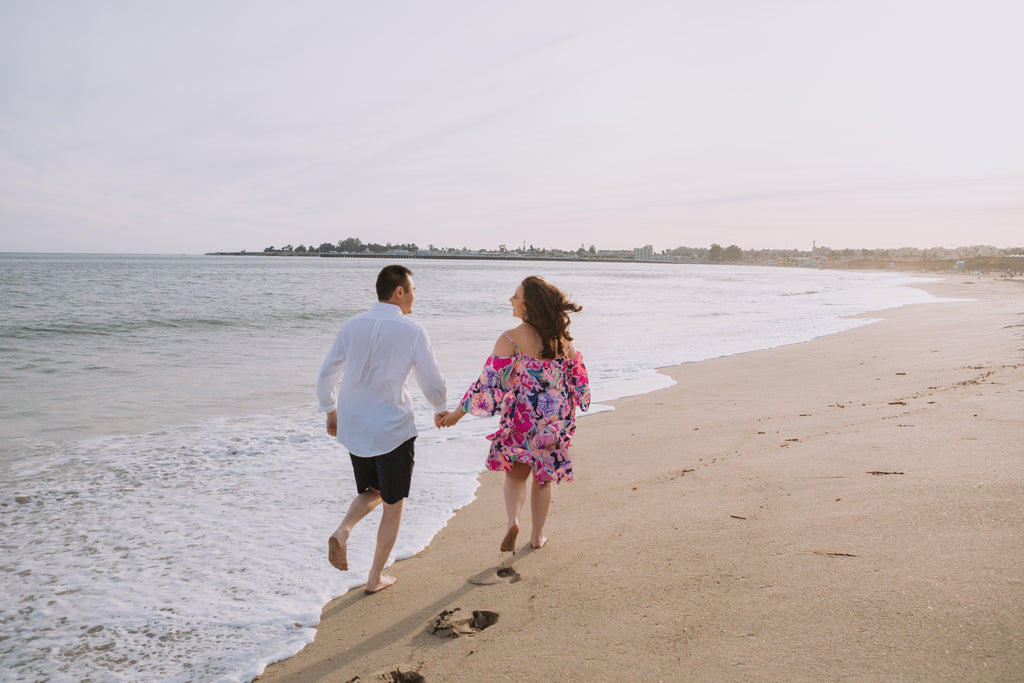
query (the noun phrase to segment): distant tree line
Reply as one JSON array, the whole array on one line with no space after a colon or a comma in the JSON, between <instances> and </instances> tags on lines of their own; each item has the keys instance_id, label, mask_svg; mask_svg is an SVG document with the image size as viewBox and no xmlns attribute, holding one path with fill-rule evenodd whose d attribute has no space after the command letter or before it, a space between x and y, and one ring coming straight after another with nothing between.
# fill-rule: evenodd
<instances>
[{"instance_id":1,"label":"distant tree line","mask_svg":"<svg viewBox=\"0 0 1024 683\"><path fill-rule=\"evenodd\" d=\"M683 246L654 253L653 260L695 263L741 263L760 264L777 262L783 259L812 259L831 262L878 261L918 261L931 262L1005 256L1024 254L1024 247L1000 249L985 244L953 249L938 247L924 249L909 247L894 249L832 249L826 246L814 246L811 250L791 249L743 249L734 243L724 247L715 242L708 247L693 247ZM464 254L469 253L517 255L531 257L578 258L588 260L635 260L634 250L599 250L592 244L587 247L581 244L578 249L564 249L538 247L524 244L520 247L510 248L503 244L496 248L482 249L439 247L429 244L426 251L442 254ZM296 246L289 244L282 247L269 246L262 250L264 254L312 255L331 252L357 254L384 254L390 252L419 252L421 247L414 243L363 243L358 237L348 237L335 243L325 242L317 246L300 244Z\"/></svg>"},{"instance_id":2,"label":"distant tree line","mask_svg":"<svg viewBox=\"0 0 1024 683\"><path fill-rule=\"evenodd\" d=\"M999 249L988 245L977 245L950 249L938 247L924 249L911 247L891 249L833 249L826 246L816 246L812 249L753 249L745 250L734 244L724 248L718 244L713 244L708 248L683 246L661 252L661 256L676 260L709 263L761 263L780 258L804 258L813 257L842 262L866 261L916 260L925 262L988 257L1006 255L1024 254L1024 248Z\"/></svg>"},{"instance_id":3,"label":"distant tree line","mask_svg":"<svg viewBox=\"0 0 1024 683\"><path fill-rule=\"evenodd\" d=\"M389 242L384 245L373 243L363 243L359 238L349 237L332 244L327 241L318 246L307 246L300 244L294 247L290 244L280 248L269 246L264 249L264 253L326 253L333 252L382 254L392 250L416 252L420 249L415 243L403 244L393 244Z\"/></svg>"},{"instance_id":4,"label":"distant tree line","mask_svg":"<svg viewBox=\"0 0 1024 683\"><path fill-rule=\"evenodd\" d=\"M349 237L334 243L325 242L317 246L300 244L296 246L289 244L282 247L270 246L263 249L263 254L314 254L325 253L382 254L391 251L399 251L418 252L421 248L415 243L364 243L357 237ZM506 254L520 254L532 256L564 256L574 254L580 257L595 257L599 254L594 244L587 247L581 246L575 250L552 249L536 247L532 244L527 248L508 249L506 245L501 245L496 249L471 249L465 246L458 248L438 247L429 243L427 251L442 253L455 253L476 251Z\"/></svg>"}]
</instances>

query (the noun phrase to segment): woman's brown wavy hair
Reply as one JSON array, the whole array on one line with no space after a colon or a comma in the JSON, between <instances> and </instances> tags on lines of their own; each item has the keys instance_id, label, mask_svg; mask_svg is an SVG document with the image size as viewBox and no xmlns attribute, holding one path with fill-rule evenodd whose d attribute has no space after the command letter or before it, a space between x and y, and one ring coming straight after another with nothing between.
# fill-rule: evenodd
<instances>
[{"instance_id":1,"label":"woman's brown wavy hair","mask_svg":"<svg viewBox=\"0 0 1024 683\"><path fill-rule=\"evenodd\" d=\"M532 326L541 335L542 345L541 358L548 359L560 358L565 355L568 342L573 339L568 330L570 322L568 313L581 311L582 307L572 302L556 287L537 276L529 276L522 281L524 305L524 321Z\"/></svg>"}]
</instances>

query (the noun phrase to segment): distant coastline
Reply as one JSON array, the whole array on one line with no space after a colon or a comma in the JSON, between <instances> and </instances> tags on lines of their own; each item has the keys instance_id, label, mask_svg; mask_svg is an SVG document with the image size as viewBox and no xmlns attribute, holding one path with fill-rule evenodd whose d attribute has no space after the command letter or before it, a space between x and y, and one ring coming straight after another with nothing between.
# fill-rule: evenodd
<instances>
[{"instance_id":1,"label":"distant coastline","mask_svg":"<svg viewBox=\"0 0 1024 683\"><path fill-rule=\"evenodd\" d=\"M308 252L304 253L260 252L210 252L203 255L220 256L265 256L333 258L378 259L425 259L448 260L476 260L529 261L600 262L621 262L632 263L637 261L632 258L616 258L582 257L575 255L526 255L513 253L503 254L482 252L464 253L452 253L432 252L428 253L414 252L354 253L342 253L332 252L326 253ZM665 260L652 262L673 262Z\"/></svg>"},{"instance_id":2,"label":"distant coastline","mask_svg":"<svg viewBox=\"0 0 1024 683\"><path fill-rule=\"evenodd\" d=\"M713 260L704 255L690 258L646 253L635 254L621 253L592 255L588 253L528 254L516 252L502 252L455 250L423 250L413 251L391 250L380 253L370 253L267 250L260 252L243 251L206 252L205 256L229 256L370 259L486 260L501 261L639 263L691 265L732 265L842 269L888 270L924 272L1001 272L1019 276L1024 274L1024 254L989 254L970 257L937 259L909 256L894 258L879 258L873 253L860 258L825 256L792 250L744 255L740 258Z\"/></svg>"},{"instance_id":3,"label":"distant coastline","mask_svg":"<svg viewBox=\"0 0 1024 683\"><path fill-rule=\"evenodd\" d=\"M1024 270L1024 247L999 248L989 245L960 246L955 249L935 247L925 249L910 247L891 249L835 249L812 242L809 251L798 249L744 249L734 243L725 247L715 242L708 247L679 246L673 249L656 250L651 243L629 249L599 249L594 243L571 250L535 246L524 241L521 245L500 244L495 248L452 247L429 244L424 249L415 243L364 243L360 238L351 236L334 242L324 242L319 245L289 244L279 247L269 246L258 252L244 250L211 252L207 255L343 258L467 260L577 262L707 264L849 269L874 269L924 271L999 271L1014 275Z\"/></svg>"}]
</instances>

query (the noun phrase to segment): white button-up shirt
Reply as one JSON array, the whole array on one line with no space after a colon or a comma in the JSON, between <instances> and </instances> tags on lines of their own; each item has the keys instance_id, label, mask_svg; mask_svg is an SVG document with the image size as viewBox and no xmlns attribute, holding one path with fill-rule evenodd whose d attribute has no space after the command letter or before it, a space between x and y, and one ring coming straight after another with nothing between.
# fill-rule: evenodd
<instances>
[{"instance_id":1,"label":"white button-up shirt","mask_svg":"<svg viewBox=\"0 0 1024 683\"><path fill-rule=\"evenodd\" d=\"M319 374L317 388L320 413L338 409L337 440L355 456L370 457L387 453L417 434L407 379L411 371L429 403L440 413L446 408L446 382L440 370L426 331L420 324L405 317L398 305L378 302L368 311L354 316L343 324Z\"/></svg>"}]
</instances>

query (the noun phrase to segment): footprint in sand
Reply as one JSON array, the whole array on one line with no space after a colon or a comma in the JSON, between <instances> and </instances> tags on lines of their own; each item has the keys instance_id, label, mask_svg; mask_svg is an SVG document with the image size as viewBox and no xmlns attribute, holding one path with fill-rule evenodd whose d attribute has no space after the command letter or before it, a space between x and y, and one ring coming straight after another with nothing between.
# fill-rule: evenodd
<instances>
[{"instance_id":1,"label":"footprint in sand","mask_svg":"<svg viewBox=\"0 0 1024 683\"><path fill-rule=\"evenodd\" d=\"M378 674L377 678L386 683L425 683L425 678L417 670L408 670L404 671L400 668L396 668L394 671L390 671ZM359 680L358 676L347 683L352 683Z\"/></svg>"},{"instance_id":2,"label":"footprint in sand","mask_svg":"<svg viewBox=\"0 0 1024 683\"><path fill-rule=\"evenodd\" d=\"M515 569L509 566L503 566L496 570L492 568L474 575L468 579L469 583L476 585L494 585L504 581L508 583L514 583L520 581L522 577L518 573Z\"/></svg>"},{"instance_id":3,"label":"footprint in sand","mask_svg":"<svg viewBox=\"0 0 1024 683\"><path fill-rule=\"evenodd\" d=\"M509 583L514 583L520 581L521 577L516 570L511 567L504 567L499 569L498 569L496 573L499 578L507 579Z\"/></svg>"},{"instance_id":4,"label":"footprint in sand","mask_svg":"<svg viewBox=\"0 0 1024 683\"><path fill-rule=\"evenodd\" d=\"M457 607L452 609L443 611L433 619L427 630L432 634L442 638L453 638L465 635L469 637L491 626L498 621L499 613L481 610L475 610L471 613Z\"/></svg>"}]
</instances>

